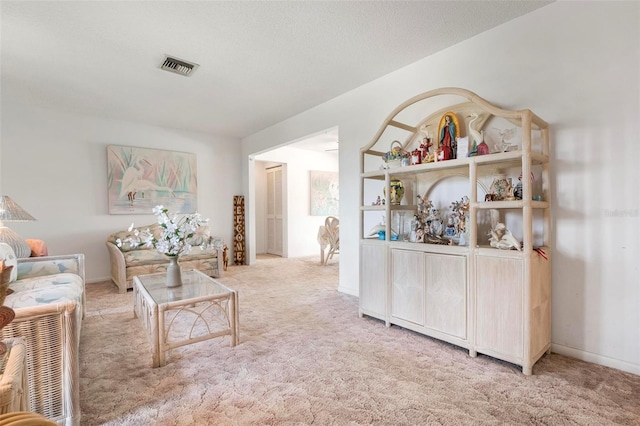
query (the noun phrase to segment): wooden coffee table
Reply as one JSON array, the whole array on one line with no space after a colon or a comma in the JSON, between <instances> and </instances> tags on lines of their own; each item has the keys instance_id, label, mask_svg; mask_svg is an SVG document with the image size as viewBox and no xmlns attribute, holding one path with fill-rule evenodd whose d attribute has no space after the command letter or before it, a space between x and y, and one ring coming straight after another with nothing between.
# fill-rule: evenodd
<instances>
[{"instance_id":1,"label":"wooden coffee table","mask_svg":"<svg viewBox=\"0 0 640 426\"><path fill-rule=\"evenodd\" d=\"M134 316L140 318L152 344L153 359L152 368L166 365L166 352L171 349L190 344L228 335L231 337L231 347L239 343L239 329L238 296L236 291L228 288L216 280L196 270L182 272L183 285L175 288L165 287L166 273L162 273L134 276Z\"/></svg>"}]
</instances>

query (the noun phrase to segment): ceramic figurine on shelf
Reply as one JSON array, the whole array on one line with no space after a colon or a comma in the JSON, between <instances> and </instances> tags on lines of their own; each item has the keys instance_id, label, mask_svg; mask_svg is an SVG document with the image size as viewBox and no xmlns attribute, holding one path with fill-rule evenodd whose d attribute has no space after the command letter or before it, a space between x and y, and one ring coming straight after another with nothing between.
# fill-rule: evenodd
<instances>
[{"instance_id":1,"label":"ceramic figurine on shelf","mask_svg":"<svg viewBox=\"0 0 640 426\"><path fill-rule=\"evenodd\" d=\"M441 118L439 126L439 134L438 147L441 151L442 158L438 157L438 161L445 160L455 159L457 154L457 139L460 135L457 116L452 112L447 112Z\"/></svg>"},{"instance_id":2,"label":"ceramic figurine on shelf","mask_svg":"<svg viewBox=\"0 0 640 426\"><path fill-rule=\"evenodd\" d=\"M430 153L430 149L432 145L431 138L429 134L428 129L429 125L423 124L419 130L423 135L423 139L420 145L422 163L426 163L434 161L433 160Z\"/></svg>"},{"instance_id":3,"label":"ceramic figurine on shelf","mask_svg":"<svg viewBox=\"0 0 640 426\"><path fill-rule=\"evenodd\" d=\"M520 175L518 179L519 181L515 186L513 191L514 199L518 200L522 200L523 198L523 186L521 181L522 175Z\"/></svg>"},{"instance_id":4,"label":"ceramic figurine on shelf","mask_svg":"<svg viewBox=\"0 0 640 426\"><path fill-rule=\"evenodd\" d=\"M422 163L422 152L420 149L416 148L411 153L411 165L417 165Z\"/></svg>"},{"instance_id":5,"label":"ceramic figurine on shelf","mask_svg":"<svg viewBox=\"0 0 640 426\"><path fill-rule=\"evenodd\" d=\"M411 221L411 226L409 238L410 242L418 242L417 239L418 235L417 232L420 228L421 225L417 214L416 213Z\"/></svg>"},{"instance_id":6,"label":"ceramic figurine on shelf","mask_svg":"<svg viewBox=\"0 0 640 426\"><path fill-rule=\"evenodd\" d=\"M505 141L512 139L515 136L517 128L506 129L502 129L494 128L498 133L500 137L500 141L494 145L496 152L505 152L512 151L517 149L517 145L511 144Z\"/></svg>"},{"instance_id":7,"label":"ceramic figurine on shelf","mask_svg":"<svg viewBox=\"0 0 640 426\"><path fill-rule=\"evenodd\" d=\"M472 148L468 155L470 157L489 154L489 149L487 145L484 141L484 133L475 129L474 126L475 121L478 120L479 116L477 113L471 113L468 117L472 118L469 122L468 127L469 136L472 141Z\"/></svg>"},{"instance_id":8,"label":"ceramic figurine on shelf","mask_svg":"<svg viewBox=\"0 0 640 426\"><path fill-rule=\"evenodd\" d=\"M431 236L442 236L444 226L441 218L439 209L435 208L432 208L429 214L426 219L427 233Z\"/></svg>"},{"instance_id":9,"label":"ceramic figurine on shelf","mask_svg":"<svg viewBox=\"0 0 640 426\"><path fill-rule=\"evenodd\" d=\"M447 221L447 225L445 231L445 236L449 238L453 238L454 237L456 233L456 229L453 216L450 216Z\"/></svg>"},{"instance_id":10,"label":"ceramic figurine on shelf","mask_svg":"<svg viewBox=\"0 0 640 426\"><path fill-rule=\"evenodd\" d=\"M400 205L404 195L404 186L403 182L399 179L392 177L390 181L390 193L389 195L391 205ZM385 195L386 197L386 188L383 188Z\"/></svg>"},{"instance_id":11,"label":"ceramic figurine on shelf","mask_svg":"<svg viewBox=\"0 0 640 426\"><path fill-rule=\"evenodd\" d=\"M521 252L521 244L512 234L506 227L505 223L497 223L495 227L490 231L489 236L490 246L496 248L506 250L515 249Z\"/></svg>"},{"instance_id":12,"label":"ceramic figurine on shelf","mask_svg":"<svg viewBox=\"0 0 640 426\"><path fill-rule=\"evenodd\" d=\"M508 178L501 174L498 174L493 180L490 189L490 193L494 194L493 201L501 201L506 200L511 198L513 186L512 185L511 178Z\"/></svg>"}]
</instances>

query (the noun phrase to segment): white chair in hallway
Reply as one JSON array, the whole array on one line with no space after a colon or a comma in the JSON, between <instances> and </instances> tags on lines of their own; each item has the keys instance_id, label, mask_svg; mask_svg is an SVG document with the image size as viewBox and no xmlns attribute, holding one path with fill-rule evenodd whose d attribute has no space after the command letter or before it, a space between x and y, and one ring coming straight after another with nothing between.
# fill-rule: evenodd
<instances>
[{"instance_id":1,"label":"white chair in hallway","mask_svg":"<svg viewBox=\"0 0 640 426\"><path fill-rule=\"evenodd\" d=\"M330 216L325 219L325 225L319 228L318 237L318 241L321 247L321 264L326 265L328 261L332 258L334 254L339 253L339 218L332 216Z\"/></svg>"}]
</instances>

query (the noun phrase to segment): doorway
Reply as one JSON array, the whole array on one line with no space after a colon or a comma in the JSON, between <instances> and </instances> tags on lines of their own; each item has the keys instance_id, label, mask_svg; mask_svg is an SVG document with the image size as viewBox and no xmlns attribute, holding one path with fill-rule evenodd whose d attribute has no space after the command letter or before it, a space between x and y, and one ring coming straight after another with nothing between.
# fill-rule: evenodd
<instances>
[{"instance_id":1,"label":"doorway","mask_svg":"<svg viewBox=\"0 0 640 426\"><path fill-rule=\"evenodd\" d=\"M324 224L325 216L314 216L311 212L311 179L312 171L338 172L338 131L336 127L260 153L250 156L250 166L253 170L251 180L254 187L252 197L253 209L248 221L253 221L253 231L248 236L251 242L248 256L255 262L257 255L274 254L287 258L294 257L317 256L320 263L318 236L318 227Z\"/></svg>"}]
</instances>

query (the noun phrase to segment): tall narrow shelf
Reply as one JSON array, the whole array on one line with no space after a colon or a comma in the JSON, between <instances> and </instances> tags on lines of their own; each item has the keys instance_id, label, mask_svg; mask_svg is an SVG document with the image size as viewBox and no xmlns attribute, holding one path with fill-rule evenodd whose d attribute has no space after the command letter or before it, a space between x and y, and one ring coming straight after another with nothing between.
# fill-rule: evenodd
<instances>
[{"instance_id":1,"label":"tall narrow shelf","mask_svg":"<svg viewBox=\"0 0 640 426\"><path fill-rule=\"evenodd\" d=\"M413 97L399 106L387 117L371 142L361 149L360 236L360 316L366 315L446 341L467 349L472 357L480 353L520 365L524 374L531 374L534 363L550 349L550 311L551 295L549 141L548 124L529 110L508 110L497 107L468 90L457 88L442 88ZM477 132L483 131L486 139L490 130L503 131L512 127L519 140L508 151L394 168L384 168L382 158L395 139L408 151L418 147L425 127L436 137L444 114L453 114L458 121L459 143L463 143L471 121L475 121ZM404 242L402 232L397 241L393 237L417 211L417 195L427 199L435 188L444 188L441 192L448 195L448 184L462 180L470 203L466 226L467 246ZM513 181L518 175L535 179L522 178L522 198L517 200L485 201L492 177L502 173L511 175ZM489 221L504 222L522 244L521 250L505 250L491 247L487 235L491 228ZM399 178L407 189L401 205L372 205L372 201L381 194L390 194L390 181ZM377 237L375 230L384 230L383 239ZM442 211L449 206L436 206Z\"/></svg>"}]
</instances>

